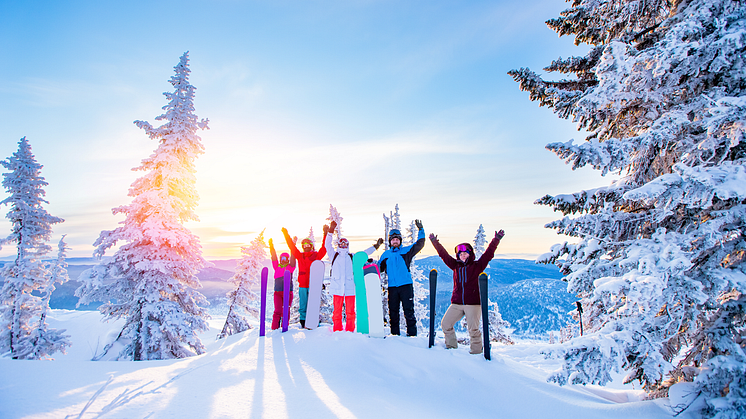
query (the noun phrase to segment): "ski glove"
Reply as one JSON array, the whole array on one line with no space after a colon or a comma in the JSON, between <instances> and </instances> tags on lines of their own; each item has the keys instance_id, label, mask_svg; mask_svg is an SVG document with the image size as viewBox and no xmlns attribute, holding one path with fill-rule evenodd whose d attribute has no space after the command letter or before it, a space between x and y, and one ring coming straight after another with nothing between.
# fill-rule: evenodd
<instances>
[{"instance_id":1,"label":"ski glove","mask_svg":"<svg viewBox=\"0 0 746 419\"><path fill-rule=\"evenodd\" d=\"M324 236L328 233L329 229L329 226L324 224L323 229Z\"/></svg>"},{"instance_id":2,"label":"ski glove","mask_svg":"<svg viewBox=\"0 0 746 419\"><path fill-rule=\"evenodd\" d=\"M335 229L336 229L337 223L335 221L331 221L330 225L329 226L329 230L328 232L333 234Z\"/></svg>"},{"instance_id":3,"label":"ski glove","mask_svg":"<svg viewBox=\"0 0 746 419\"><path fill-rule=\"evenodd\" d=\"M373 246L377 251L381 244L383 244L383 239L381 238L380 237L374 245Z\"/></svg>"},{"instance_id":4,"label":"ski glove","mask_svg":"<svg viewBox=\"0 0 746 419\"><path fill-rule=\"evenodd\" d=\"M495 238L499 240L500 240L504 237L505 233L504 230L501 229L501 230L495 233Z\"/></svg>"},{"instance_id":5,"label":"ski glove","mask_svg":"<svg viewBox=\"0 0 746 419\"><path fill-rule=\"evenodd\" d=\"M272 248L273 248L273 241L271 237L269 240L269 247Z\"/></svg>"},{"instance_id":6,"label":"ski glove","mask_svg":"<svg viewBox=\"0 0 746 419\"><path fill-rule=\"evenodd\" d=\"M423 229L423 225L421 221L422 220L416 219L415 222L416 227L421 230Z\"/></svg>"},{"instance_id":7,"label":"ski glove","mask_svg":"<svg viewBox=\"0 0 746 419\"><path fill-rule=\"evenodd\" d=\"M433 233L432 232L429 236L430 240L432 241L436 241L438 240L437 236Z\"/></svg>"}]
</instances>

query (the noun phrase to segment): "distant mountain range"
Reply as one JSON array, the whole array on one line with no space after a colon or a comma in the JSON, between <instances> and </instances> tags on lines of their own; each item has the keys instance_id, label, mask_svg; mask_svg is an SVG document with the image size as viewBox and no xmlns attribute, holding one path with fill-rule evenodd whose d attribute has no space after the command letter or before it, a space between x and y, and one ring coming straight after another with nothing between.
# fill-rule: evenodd
<instances>
[{"instance_id":1,"label":"distant mountain range","mask_svg":"<svg viewBox=\"0 0 746 419\"><path fill-rule=\"evenodd\" d=\"M568 313L573 309L576 298L567 292L566 283L561 281L562 275L554 265L539 265L530 260L518 259L493 259L485 271L488 275L490 300L497 302L503 319L511 323L515 335L528 337L545 338L549 330L558 330L571 320ZM226 303L226 293L233 289L233 285L228 281L233 274L238 260L218 260L211 262L213 266L202 270L198 275L203 287L199 291L211 302L210 311L221 315ZM50 307L61 309L95 310L99 302L75 308L78 301L73 292L82 284L78 281L79 275L96 264L94 258L68 258L70 280L64 284L58 285L50 300ZM414 264L424 272L424 283L430 270L435 268L438 272L438 281L436 303L436 320L438 325L449 304L453 286L452 273L438 256L418 257ZM429 284L422 284L427 288Z\"/></svg>"}]
</instances>

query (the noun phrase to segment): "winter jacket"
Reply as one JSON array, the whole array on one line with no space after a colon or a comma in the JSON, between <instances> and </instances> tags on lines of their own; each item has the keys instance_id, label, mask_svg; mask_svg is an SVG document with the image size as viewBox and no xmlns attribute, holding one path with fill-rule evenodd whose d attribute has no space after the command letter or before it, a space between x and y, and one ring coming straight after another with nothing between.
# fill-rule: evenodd
<instances>
[{"instance_id":1,"label":"winter jacket","mask_svg":"<svg viewBox=\"0 0 746 419\"><path fill-rule=\"evenodd\" d=\"M500 239L494 237L482 256L476 262L472 246L468 243L462 243L470 249L470 256L465 263L450 255L440 243L437 239L431 239L432 243L442 260L449 268L453 270L453 277L454 285L452 294L451 303L465 305L480 305L481 301L479 292L478 277L484 270L492 259Z\"/></svg>"},{"instance_id":2,"label":"winter jacket","mask_svg":"<svg viewBox=\"0 0 746 419\"><path fill-rule=\"evenodd\" d=\"M292 275L295 269L296 265L296 259L292 255L288 255L289 257L289 264L285 266L280 266L274 247L270 245L270 252L272 264L274 271L274 291L276 292L284 290L284 274L287 270ZM292 291L292 281L289 289Z\"/></svg>"},{"instance_id":3,"label":"winter jacket","mask_svg":"<svg viewBox=\"0 0 746 419\"><path fill-rule=\"evenodd\" d=\"M355 296L355 288L351 252L344 248L338 248L336 252L333 248L332 241L332 233L328 233L325 239L326 252L333 261L331 268L330 286L329 290L332 295L343 296ZM365 253L370 256L376 250L373 245L365 250Z\"/></svg>"},{"instance_id":4,"label":"winter jacket","mask_svg":"<svg viewBox=\"0 0 746 419\"><path fill-rule=\"evenodd\" d=\"M321 248L318 252L314 251L302 252L298 250L288 233L283 232L288 246L298 263L299 272L298 277L298 284L300 288L308 288L309 284L310 266L314 261L323 259L327 252L326 248L323 243ZM326 237L324 237L324 241L326 241Z\"/></svg>"},{"instance_id":5,"label":"winter jacket","mask_svg":"<svg viewBox=\"0 0 746 419\"><path fill-rule=\"evenodd\" d=\"M425 233L424 229L419 229L418 238L414 244L407 246L400 246L396 248L390 248L383 253L379 260L378 264L380 272L386 272L388 276L388 286L393 287L405 285L413 283L410 271L410 265L412 260L417 253L421 251L425 244Z\"/></svg>"}]
</instances>

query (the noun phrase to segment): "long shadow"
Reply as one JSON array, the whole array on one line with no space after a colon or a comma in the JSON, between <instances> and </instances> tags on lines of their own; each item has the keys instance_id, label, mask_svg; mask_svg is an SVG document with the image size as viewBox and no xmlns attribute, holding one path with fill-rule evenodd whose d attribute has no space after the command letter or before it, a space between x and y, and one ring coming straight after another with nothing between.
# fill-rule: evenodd
<instances>
[{"instance_id":1,"label":"long shadow","mask_svg":"<svg viewBox=\"0 0 746 419\"><path fill-rule=\"evenodd\" d=\"M248 417L255 418L259 418L263 416L262 414L264 402L264 392L265 370L264 372L265 364L265 350L267 336L263 337L258 337L257 348L257 367L255 371L255 376L254 393L252 398L251 411L251 415Z\"/></svg>"},{"instance_id":2,"label":"long shadow","mask_svg":"<svg viewBox=\"0 0 746 419\"><path fill-rule=\"evenodd\" d=\"M278 380L285 396L287 413L289 418L300 417L306 417L333 418L337 416L318 395L307 375L305 370L301 363L302 359L300 354L287 354L285 342L293 339L292 332L284 333L273 340L273 349L274 365Z\"/></svg>"}]
</instances>

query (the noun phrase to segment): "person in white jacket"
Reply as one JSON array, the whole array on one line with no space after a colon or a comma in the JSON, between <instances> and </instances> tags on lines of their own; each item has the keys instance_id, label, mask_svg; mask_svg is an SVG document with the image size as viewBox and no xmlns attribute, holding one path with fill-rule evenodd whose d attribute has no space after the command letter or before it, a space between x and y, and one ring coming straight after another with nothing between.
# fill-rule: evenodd
<instances>
[{"instance_id":1,"label":"person in white jacket","mask_svg":"<svg viewBox=\"0 0 746 419\"><path fill-rule=\"evenodd\" d=\"M346 318L346 322L344 330L354 332L356 315L355 312L355 289L352 260L352 254L349 249L349 241L345 238L339 238L337 246L337 250L334 251L332 234L328 232L325 242L327 256L332 260L331 267L330 292L333 296L333 303L334 309L332 318L333 322L333 331L342 331L342 311L344 306ZM380 239L374 245L366 249L365 252L369 257L379 246L384 240Z\"/></svg>"}]
</instances>

